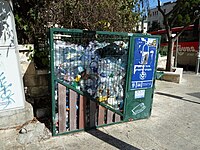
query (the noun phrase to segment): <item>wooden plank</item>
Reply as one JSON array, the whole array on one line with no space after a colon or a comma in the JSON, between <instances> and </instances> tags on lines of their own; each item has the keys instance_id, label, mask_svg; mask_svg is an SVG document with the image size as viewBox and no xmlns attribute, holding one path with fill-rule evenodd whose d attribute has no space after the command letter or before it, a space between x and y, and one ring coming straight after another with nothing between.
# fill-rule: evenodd
<instances>
[{"instance_id":1,"label":"wooden plank","mask_svg":"<svg viewBox=\"0 0 200 150\"><path fill-rule=\"evenodd\" d=\"M115 122L117 122L121 121L121 116L117 114L115 114Z\"/></svg>"},{"instance_id":2,"label":"wooden plank","mask_svg":"<svg viewBox=\"0 0 200 150\"><path fill-rule=\"evenodd\" d=\"M59 133L65 132L66 130L66 87L60 84L58 84L58 119L59 129Z\"/></svg>"},{"instance_id":3,"label":"wooden plank","mask_svg":"<svg viewBox=\"0 0 200 150\"><path fill-rule=\"evenodd\" d=\"M69 95L69 110L70 108L69 113L69 117L70 131L77 129L77 118L76 120L77 116L76 109L77 97L77 93L72 90L70 90Z\"/></svg>"},{"instance_id":4,"label":"wooden plank","mask_svg":"<svg viewBox=\"0 0 200 150\"><path fill-rule=\"evenodd\" d=\"M90 121L90 127L94 127L96 124L95 125L96 119L95 115L96 117L96 103L92 101L90 101L90 115L89 119L90 117L89 123Z\"/></svg>"},{"instance_id":5,"label":"wooden plank","mask_svg":"<svg viewBox=\"0 0 200 150\"><path fill-rule=\"evenodd\" d=\"M104 121L105 113L104 115L105 111L105 108L100 105L99 106L98 120L98 125L106 124L105 123L105 119Z\"/></svg>"},{"instance_id":6,"label":"wooden plank","mask_svg":"<svg viewBox=\"0 0 200 150\"><path fill-rule=\"evenodd\" d=\"M113 118L113 114L115 113L111 112L113 111L107 110L107 124L112 123Z\"/></svg>"},{"instance_id":7,"label":"wooden plank","mask_svg":"<svg viewBox=\"0 0 200 150\"><path fill-rule=\"evenodd\" d=\"M81 129L85 128L86 121L85 117L86 113L86 102L87 100L85 96L84 98L81 94L80 96L79 103L79 129Z\"/></svg>"}]
</instances>

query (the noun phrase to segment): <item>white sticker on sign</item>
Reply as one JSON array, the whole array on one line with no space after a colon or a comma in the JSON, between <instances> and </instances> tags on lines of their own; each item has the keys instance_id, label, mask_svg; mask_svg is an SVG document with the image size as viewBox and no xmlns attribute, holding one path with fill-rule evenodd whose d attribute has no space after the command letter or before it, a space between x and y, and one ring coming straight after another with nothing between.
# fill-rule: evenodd
<instances>
[{"instance_id":1,"label":"white sticker on sign","mask_svg":"<svg viewBox=\"0 0 200 150\"><path fill-rule=\"evenodd\" d=\"M145 96L145 90L139 90L135 91L135 99L144 98Z\"/></svg>"}]
</instances>

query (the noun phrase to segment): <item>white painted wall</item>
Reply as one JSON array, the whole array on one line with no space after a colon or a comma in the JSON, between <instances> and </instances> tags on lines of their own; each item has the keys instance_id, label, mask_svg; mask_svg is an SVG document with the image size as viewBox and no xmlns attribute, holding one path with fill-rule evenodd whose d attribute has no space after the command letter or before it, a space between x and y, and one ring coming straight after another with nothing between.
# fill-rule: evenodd
<instances>
[{"instance_id":1,"label":"white painted wall","mask_svg":"<svg viewBox=\"0 0 200 150\"><path fill-rule=\"evenodd\" d=\"M23 108L25 99L23 85L20 71L19 66L19 62L18 55L19 51L17 49L17 39L15 26L14 17L12 11L12 4L11 0L1 0L0 3L0 22L1 26L0 31L0 111L4 111L12 109L16 109Z\"/></svg>"}]
</instances>

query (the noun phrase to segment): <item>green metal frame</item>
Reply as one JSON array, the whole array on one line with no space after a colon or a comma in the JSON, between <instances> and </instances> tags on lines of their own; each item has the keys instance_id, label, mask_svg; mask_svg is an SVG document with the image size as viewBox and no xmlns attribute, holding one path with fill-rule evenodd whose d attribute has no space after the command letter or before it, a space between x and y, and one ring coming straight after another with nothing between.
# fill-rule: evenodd
<instances>
[{"instance_id":1,"label":"green metal frame","mask_svg":"<svg viewBox=\"0 0 200 150\"><path fill-rule=\"evenodd\" d=\"M71 33L82 33L82 30L76 29L72 29L56 28L50 28L50 53L51 73L51 88L52 104L52 134L53 136L58 135L54 132L56 131L55 128L56 128L55 125L55 81L60 82L62 83L60 84L64 84L61 82L63 81L55 80L55 76L54 71L55 73L54 66L54 46L53 42L54 38L53 36L54 32L58 32ZM79 93L82 91L76 91L76 89L75 89L69 85L68 86L68 87L77 92Z\"/></svg>"},{"instance_id":2,"label":"green metal frame","mask_svg":"<svg viewBox=\"0 0 200 150\"><path fill-rule=\"evenodd\" d=\"M130 110L129 105L128 107L129 102L134 95L135 90L130 90L131 72L132 74L133 63L134 55L133 57L134 51L134 39L138 37L156 38L158 41L158 51L159 51L160 41L160 36L155 36L139 34L126 33L116 32L95 31L93 33L97 34L106 35L117 35L127 37L129 38L128 60L128 64L127 66L125 91L124 102L124 109L123 113L112 108L105 104L101 102L99 102L85 93L77 89L70 85L65 83L61 80L57 79L54 74L54 46L53 41L54 39L53 34L57 32L70 33L79 33L90 32L88 31L87 31L76 29L53 28L52 28L50 30L50 44L51 56L50 60L51 64L51 86L52 92L51 90L52 98L52 126L52 132L53 136L57 135L61 135L76 132L83 131L92 128L81 129L77 129L77 130L60 133L56 134L55 131L55 103L55 82L59 83L76 92L81 95L88 97L89 97L89 99L98 103L102 106L108 109L121 116L123 116L123 121L113 123L109 124L106 124L95 127L96 128L110 125L125 122L130 120L131 118L129 114L128 113L128 109ZM157 61L159 52L158 52L157 53L155 68L154 77L153 87L149 89L145 89L145 94L146 94L151 97L150 98L150 102L149 107L152 107L153 95L155 84L156 73ZM135 119L139 119L149 117L151 112L149 112L148 116L141 116L138 118L133 118L135 121Z\"/></svg>"},{"instance_id":3,"label":"green metal frame","mask_svg":"<svg viewBox=\"0 0 200 150\"><path fill-rule=\"evenodd\" d=\"M51 66L50 64L51 68L51 94L52 98L51 96L52 100L52 133L54 137L55 134L55 96L54 89L55 91L55 86L54 81L55 83L54 78L54 53L53 38L53 29L50 29L50 36L49 34L50 38L50 60Z\"/></svg>"},{"instance_id":4,"label":"green metal frame","mask_svg":"<svg viewBox=\"0 0 200 150\"><path fill-rule=\"evenodd\" d=\"M52 132L53 136L66 134L76 132L92 129L91 127L84 129L78 129L76 130L63 133L60 133L56 134L55 131L55 93L55 82L59 83L72 90L76 92L81 95L88 97L91 100L96 102L100 105L106 108L119 115L124 117L124 114L117 110L116 110L102 102L100 102L88 95L88 94L81 91L70 85L65 83L61 80L57 79L54 74L54 48L53 41L54 39L53 34L57 32L70 33L80 33L89 32L101 35L108 35L123 36L127 38L129 38L129 42L130 42L130 38L132 34L121 32L115 32L97 31L91 31L75 29L56 28L50 28L50 46L51 56L50 60L51 64L51 81L52 85L51 85L52 103L52 121L53 123L52 128ZM96 126L96 128L110 125L117 124L122 122L124 121L119 121L121 122L116 122L108 124L100 125L101 126Z\"/></svg>"},{"instance_id":5,"label":"green metal frame","mask_svg":"<svg viewBox=\"0 0 200 150\"><path fill-rule=\"evenodd\" d=\"M154 36L150 35L138 34L133 34L131 38L130 45L130 47L128 59L128 63L126 83L126 88L124 110L124 121L133 120L131 119L135 120L144 118L148 118L150 116L151 112L152 105L153 99L154 90L155 86L156 72L158 57L159 52L160 48L160 41L161 37L160 36L152 35ZM130 90L131 79L133 70L132 70L133 68L134 52L135 38L140 38L138 37L150 38L154 38L158 40L158 45L156 58L154 72L153 84L152 88L148 88L140 89L141 90L145 90L145 98L141 99L138 100L134 99L135 93L136 90ZM134 117L129 113L132 107L134 102L138 102L139 103L144 101L148 101L149 99L149 104L150 111L149 113L142 116Z\"/></svg>"}]
</instances>

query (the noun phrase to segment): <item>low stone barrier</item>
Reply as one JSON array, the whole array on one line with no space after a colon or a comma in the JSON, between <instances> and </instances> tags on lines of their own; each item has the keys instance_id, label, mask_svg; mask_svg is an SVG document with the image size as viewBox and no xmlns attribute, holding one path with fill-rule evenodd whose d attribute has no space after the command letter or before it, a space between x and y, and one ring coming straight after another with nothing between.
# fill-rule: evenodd
<instances>
[{"instance_id":1,"label":"low stone barrier","mask_svg":"<svg viewBox=\"0 0 200 150\"><path fill-rule=\"evenodd\" d=\"M183 71L183 68L175 68L175 71L174 72L170 72L164 71L164 73L162 77L162 80L173 82L177 83L181 83Z\"/></svg>"}]
</instances>

